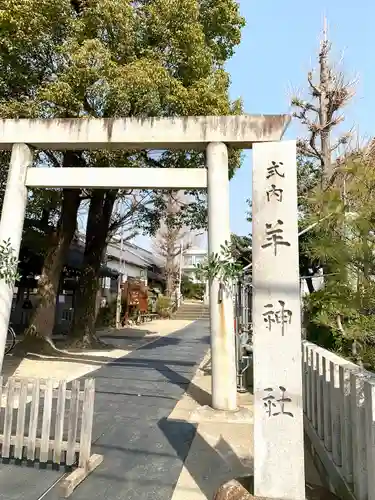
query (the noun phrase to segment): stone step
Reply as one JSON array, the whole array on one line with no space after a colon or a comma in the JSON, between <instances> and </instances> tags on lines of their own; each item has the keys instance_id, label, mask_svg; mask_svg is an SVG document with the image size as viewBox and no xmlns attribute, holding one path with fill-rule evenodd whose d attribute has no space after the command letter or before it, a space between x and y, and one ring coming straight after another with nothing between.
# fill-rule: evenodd
<instances>
[{"instance_id":1,"label":"stone step","mask_svg":"<svg viewBox=\"0 0 375 500\"><path fill-rule=\"evenodd\" d=\"M180 309L177 311L184 313L201 314L206 312L208 312L202 309Z\"/></svg>"},{"instance_id":2,"label":"stone step","mask_svg":"<svg viewBox=\"0 0 375 500\"><path fill-rule=\"evenodd\" d=\"M180 317L182 316L187 317L200 317L202 316L209 317L209 314L207 313L202 314L200 313L193 313L188 312L184 313L177 313L173 316Z\"/></svg>"},{"instance_id":3,"label":"stone step","mask_svg":"<svg viewBox=\"0 0 375 500\"><path fill-rule=\"evenodd\" d=\"M209 306L190 305L182 305L181 304L180 309L207 309L208 307Z\"/></svg>"},{"instance_id":4,"label":"stone step","mask_svg":"<svg viewBox=\"0 0 375 500\"><path fill-rule=\"evenodd\" d=\"M208 312L208 309L198 308L200 309L186 308L179 308L178 311L189 312Z\"/></svg>"},{"instance_id":5,"label":"stone step","mask_svg":"<svg viewBox=\"0 0 375 500\"><path fill-rule=\"evenodd\" d=\"M182 317L180 316L198 317L203 316L207 316L208 318L209 314L207 313L203 313L203 314L200 312L195 313L193 312L183 312L179 313L176 313L175 316Z\"/></svg>"},{"instance_id":6,"label":"stone step","mask_svg":"<svg viewBox=\"0 0 375 500\"><path fill-rule=\"evenodd\" d=\"M180 307L175 313L173 317L176 319L197 320L198 319L209 319L209 309L207 305L196 303L183 303Z\"/></svg>"},{"instance_id":7,"label":"stone step","mask_svg":"<svg viewBox=\"0 0 375 500\"><path fill-rule=\"evenodd\" d=\"M173 319L180 320L189 320L193 321L199 319L209 319L209 316L173 316Z\"/></svg>"},{"instance_id":8,"label":"stone step","mask_svg":"<svg viewBox=\"0 0 375 500\"><path fill-rule=\"evenodd\" d=\"M197 312L204 311L208 311L208 308L198 307L186 307L182 306L177 310L182 311L192 311Z\"/></svg>"}]
</instances>

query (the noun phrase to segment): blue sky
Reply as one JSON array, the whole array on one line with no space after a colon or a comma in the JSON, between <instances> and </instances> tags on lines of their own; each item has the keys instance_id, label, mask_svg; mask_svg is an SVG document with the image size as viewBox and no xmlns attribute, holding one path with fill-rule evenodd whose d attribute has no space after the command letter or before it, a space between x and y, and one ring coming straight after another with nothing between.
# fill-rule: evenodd
<instances>
[{"instance_id":1,"label":"blue sky","mask_svg":"<svg viewBox=\"0 0 375 500\"><path fill-rule=\"evenodd\" d=\"M324 13L328 18L329 37L333 44L332 55L338 60L344 52L343 68L350 77L358 74L359 82L356 95L351 104L347 109L345 123L349 129L353 126L358 127L360 136L367 137L375 134L375 71L372 52L375 45L375 31L374 27L375 3L368 0L316 0L312 2L292 0L262 0L264 1L240 0L242 14L246 19L247 24L243 31L241 43L232 59L227 65L232 81L231 91L233 98L243 96L245 112L252 114L273 114L289 112L289 98L292 89L307 89L306 78L307 70L315 66ZM249 234L250 228L246 220L246 199L251 197L251 154L247 154L241 168L236 174L230 185L231 197L231 231L240 234ZM292 125L285 136L289 139L294 139L301 130Z\"/></svg>"},{"instance_id":2,"label":"blue sky","mask_svg":"<svg viewBox=\"0 0 375 500\"><path fill-rule=\"evenodd\" d=\"M375 69L373 61L373 52L375 45L375 4L369 0L315 0L311 2L300 0L265 0L261 1L247 0L240 0L241 11L247 23L243 31L241 43L232 59L227 65L227 69L231 76L231 98L243 97L246 114L274 114L290 112L289 103L292 90L307 90L306 76L308 71L317 65L317 55L324 14L328 18L329 37L333 44L332 53L334 59L339 60L344 55L342 68L349 77L359 75L359 81L356 95L346 112L345 124L349 130L354 125L362 138L375 135ZM246 221L246 199L251 198L251 153L247 153L243 164L230 183L231 203L231 232L243 235L250 233L250 225ZM302 130L293 124L288 130L285 138L294 139ZM136 242L144 246L149 246L146 237L139 237Z\"/></svg>"}]
</instances>

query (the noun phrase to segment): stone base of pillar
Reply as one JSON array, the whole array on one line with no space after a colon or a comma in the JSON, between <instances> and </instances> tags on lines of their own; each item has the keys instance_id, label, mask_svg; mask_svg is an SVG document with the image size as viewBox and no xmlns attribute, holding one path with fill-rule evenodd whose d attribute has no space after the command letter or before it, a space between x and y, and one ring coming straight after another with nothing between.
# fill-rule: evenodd
<instances>
[{"instance_id":1,"label":"stone base of pillar","mask_svg":"<svg viewBox=\"0 0 375 500\"><path fill-rule=\"evenodd\" d=\"M215 494L213 500L270 500L263 497L255 497L251 492L253 488L253 476L248 476L230 480L222 485ZM306 483L306 500L341 500L337 496L322 486L314 485L310 483ZM277 500L276 498L271 500Z\"/></svg>"},{"instance_id":2,"label":"stone base of pillar","mask_svg":"<svg viewBox=\"0 0 375 500\"><path fill-rule=\"evenodd\" d=\"M238 407L237 410L227 411L229 410L215 410L210 406L206 405L198 408L191 413L189 419L190 422L199 423L207 422L218 423L225 421L227 423L240 423L253 424L253 411L247 408L243 407Z\"/></svg>"}]
</instances>

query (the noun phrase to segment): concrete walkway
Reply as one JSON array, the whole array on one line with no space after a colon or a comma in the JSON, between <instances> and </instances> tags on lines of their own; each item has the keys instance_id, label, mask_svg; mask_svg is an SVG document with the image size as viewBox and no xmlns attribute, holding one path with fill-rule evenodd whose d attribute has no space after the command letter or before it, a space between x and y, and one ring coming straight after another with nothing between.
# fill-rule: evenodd
<instances>
[{"instance_id":1,"label":"concrete walkway","mask_svg":"<svg viewBox=\"0 0 375 500\"><path fill-rule=\"evenodd\" d=\"M72 500L102 499L107 500L211 500L214 493L221 484L231 478L253 473L252 444L252 396L248 394L237 396L240 409L237 413L214 412L209 406L211 402L211 378L209 350L209 330L207 321L198 321L144 346L97 369L97 365L85 375L96 378L96 396L93 438L93 452L104 454L103 464L85 480L72 495ZM61 472L3 464L0 468L0 500L55 500L59 498L56 484L62 476ZM316 471L307 461L307 478L316 483Z\"/></svg>"},{"instance_id":2,"label":"concrete walkway","mask_svg":"<svg viewBox=\"0 0 375 500\"><path fill-rule=\"evenodd\" d=\"M82 377L108 363L124 357L136 349L185 327L192 323L192 320L165 320L157 319L150 322L135 326L117 329L113 328L101 329L96 332L97 336L103 339L108 345L108 349L92 350L80 350L76 349L67 351L65 357L37 356L29 356L22 359L6 356L4 360L2 374L6 381L9 376L43 378L48 377L58 380L63 379L70 381ZM61 347L61 335L60 342L55 340L57 347Z\"/></svg>"},{"instance_id":3,"label":"concrete walkway","mask_svg":"<svg viewBox=\"0 0 375 500\"><path fill-rule=\"evenodd\" d=\"M169 416L169 421L174 422L184 421L197 425L197 430L174 491L172 500L212 500L214 494L223 483L232 478L252 474L253 470L253 402L251 393L238 394L239 411L235 412L220 412L212 410L209 406L211 402L211 376L210 355L209 351L200 368L196 373L187 391Z\"/></svg>"},{"instance_id":4,"label":"concrete walkway","mask_svg":"<svg viewBox=\"0 0 375 500\"><path fill-rule=\"evenodd\" d=\"M194 377L187 391L169 416L169 420L190 422L197 424L197 430L174 491L172 500L212 500L215 493L222 484L236 477L253 475L253 397L251 393L237 394L237 400L239 409L236 413L216 412L209 407L211 400L211 378L210 357L208 353ZM320 478L313 464L311 455L305 450L305 468L306 480L311 483L321 485Z\"/></svg>"},{"instance_id":5,"label":"concrete walkway","mask_svg":"<svg viewBox=\"0 0 375 500\"><path fill-rule=\"evenodd\" d=\"M171 498L195 433L195 425L188 422L175 422L167 420L169 415L186 390L197 368L208 348L209 340L208 322L199 321L176 332L146 345L122 358L114 361L91 373L96 378L96 396L93 438L93 452L104 454L104 462L72 495L72 500L103 499L113 500L122 499L144 499L167 500ZM61 473L52 471L2 464L0 468L0 500L38 500L48 489L53 488L43 496L43 500L58 500L58 489L52 485L61 477Z\"/></svg>"}]
</instances>

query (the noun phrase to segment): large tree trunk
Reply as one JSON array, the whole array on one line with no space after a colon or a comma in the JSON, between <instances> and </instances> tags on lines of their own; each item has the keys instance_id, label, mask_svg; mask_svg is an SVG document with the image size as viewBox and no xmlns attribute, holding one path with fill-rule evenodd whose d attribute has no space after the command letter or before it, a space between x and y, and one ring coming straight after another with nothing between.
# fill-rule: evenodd
<instances>
[{"instance_id":1,"label":"large tree trunk","mask_svg":"<svg viewBox=\"0 0 375 500\"><path fill-rule=\"evenodd\" d=\"M174 289L174 273L175 269L174 264L174 257L170 255L167 255L166 258L166 295L167 297L172 298L173 293Z\"/></svg>"},{"instance_id":2,"label":"large tree trunk","mask_svg":"<svg viewBox=\"0 0 375 500\"><path fill-rule=\"evenodd\" d=\"M38 286L39 302L31 317L30 324L25 333L25 339L17 347L17 351L21 353L26 351L39 352L45 352L53 349L53 345L51 341L51 337L54 326L55 318L56 298L59 287L60 276L69 251L70 245L76 230L77 215L80 203L80 190L64 189L62 196L62 205L60 218L56 229L52 235L51 243L44 262L41 275Z\"/></svg>"},{"instance_id":3,"label":"large tree trunk","mask_svg":"<svg viewBox=\"0 0 375 500\"><path fill-rule=\"evenodd\" d=\"M71 344L77 347L96 347L99 343L95 335L95 328L97 308L97 295L99 288L99 279L101 263L106 245L111 216L117 193L117 190L96 190L91 200L87 221L85 250L83 267L76 296L73 325L71 333Z\"/></svg>"}]
</instances>

